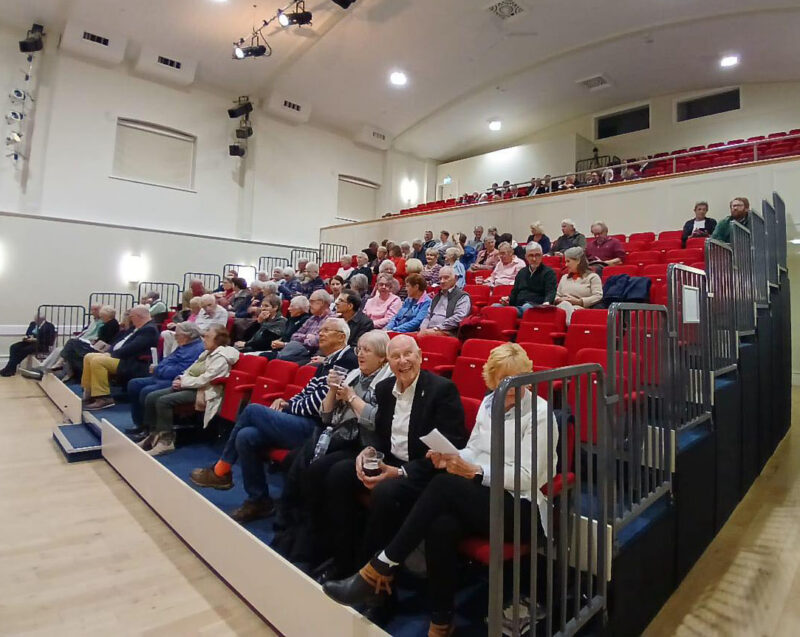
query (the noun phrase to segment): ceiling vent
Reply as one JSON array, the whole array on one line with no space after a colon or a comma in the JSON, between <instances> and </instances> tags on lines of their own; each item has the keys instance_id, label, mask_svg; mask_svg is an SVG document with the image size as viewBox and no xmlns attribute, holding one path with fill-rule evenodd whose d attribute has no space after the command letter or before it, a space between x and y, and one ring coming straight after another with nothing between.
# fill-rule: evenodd
<instances>
[{"instance_id":1,"label":"ceiling vent","mask_svg":"<svg viewBox=\"0 0 800 637\"><path fill-rule=\"evenodd\" d=\"M514 0L501 0L493 4L488 7L487 10L496 16L503 20L513 17L522 13L526 10Z\"/></svg>"},{"instance_id":2,"label":"ceiling vent","mask_svg":"<svg viewBox=\"0 0 800 637\"><path fill-rule=\"evenodd\" d=\"M590 91L598 91L610 87L612 82L603 74L598 75L578 80L575 82Z\"/></svg>"},{"instance_id":3,"label":"ceiling vent","mask_svg":"<svg viewBox=\"0 0 800 637\"><path fill-rule=\"evenodd\" d=\"M89 25L76 22L69 22L66 26L60 42L60 47L63 51L82 58L105 65L119 65L123 60L128 40L122 35L103 29L96 29Z\"/></svg>"},{"instance_id":4,"label":"ceiling vent","mask_svg":"<svg viewBox=\"0 0 800 637\"><path fill-rule=\"evenodd\" d=\"M392 141L391 135L386 131L374 126L368 125L364 125L355 136L355 141L360 144L381 150L387 150L391 147Z\"/></svg>"},{"instance_id":5,"label":"ceiling vent","mask_svg":"<svg viewBox=\"0 0 800 637\"><path fill-rule=\"evenodd\" d=\"M266 109L269 113L287 121L294 123L304 123L308 122L311 112L311 104L306 102L301 102L296 99L275 91L270 97L266 104Z\"/></svg>"},{"instance_id":6,"label":"ceiling vent","mask_svg":"<svg viewBox=\"0 0 800 637\"><path fill-rule=\"evenodd\" d=\"M134 67L134 73L152 80L182 86L188 86L194 82L197 65L197 61L184 55L179 56L172 54L166 55L162 48L147 44L142 46L140 54Z\"/></svg>"}]
</instances>

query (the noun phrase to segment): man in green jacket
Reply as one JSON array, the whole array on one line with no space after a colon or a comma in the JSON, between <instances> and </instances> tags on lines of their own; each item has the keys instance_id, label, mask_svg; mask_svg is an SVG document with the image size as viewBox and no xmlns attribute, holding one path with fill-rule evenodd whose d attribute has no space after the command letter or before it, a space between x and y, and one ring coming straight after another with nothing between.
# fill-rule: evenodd
<instances>
[{"instance_id":1,"label":"man in green jacket","mask_svg":"<svg viewBox=\"0 0 800 637\"><path fill-rule=\"evenodd\" d=\"M525 254L527 266L518 272L510 295L501 299L501 304L515 306L520 318L527 309L546 303L552 304L555 298L557 285L557 280L555 272L547 266L542 264L543 251L540 245L535 242L531 242L526 245Z\"/></svg>"},{"instance_id":2,"label":"man in green jacket","mask_svg":"<svg viewBox=\"0 0 800 637\"><path fill-rule=\"evenodd\" d=\"M713 239L728 243L731 241L731 222L735 221L749 229L750 223L749 211L750 207L749 200L745 197L737 197L730 201L730 215L719 222L716 227L712 235Z\"/></svg>"}]
</instances>

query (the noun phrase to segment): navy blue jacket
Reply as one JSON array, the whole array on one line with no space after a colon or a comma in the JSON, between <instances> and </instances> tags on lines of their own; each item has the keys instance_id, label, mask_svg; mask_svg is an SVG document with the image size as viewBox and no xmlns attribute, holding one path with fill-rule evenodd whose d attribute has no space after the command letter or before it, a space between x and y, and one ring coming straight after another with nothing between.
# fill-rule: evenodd
<instances>
[{"instance_id":1,"label":"navy blue jacket","mask_svg":"<svg viewBox=\"0 0 800 637\"><path fill-rule=\"evenodd\" d=\"M125 385L129 379L148 375L148 371L151 360L150 348L158 346L160 331L156 323L151 320L133 333L119 349L110 351L111 357L121 359L115 376Z\"/></svg>"},{"instance_id":2,"label":"navy blue jacket","mask_svg":"<svg viewBox=\"0 0 800 637\"><path fill-rule=\"evenodd\" d=\"M186 371L197 359L204 350L204 344L202 340L198 338L190 343L180 346L158 364L154 371L154 377L159 379L172 381Z\"/></svg>"}]
</instances>

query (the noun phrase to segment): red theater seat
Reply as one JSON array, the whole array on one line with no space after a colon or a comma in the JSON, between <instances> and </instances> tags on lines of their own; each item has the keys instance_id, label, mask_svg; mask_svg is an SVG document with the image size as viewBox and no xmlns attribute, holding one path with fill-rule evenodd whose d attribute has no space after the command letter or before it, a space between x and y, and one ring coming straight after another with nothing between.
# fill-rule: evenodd
<instances>
[{"instance_id":1,"label":"red theater seat","mask_svg":"<svg viewBox=\"0 0 800 637\"><path fill-rule=\"evenodd\" d=\"M672 240L672 241L676 240L680 241L682 238L682 230L671 230L669 231L663 231L659 233L658 239L661 240Z\"/></svg>"},{"instance_id":2,"label":"red theater seat","mask_svg":"<svg viewBox=\"0 0 800 637\"><path fill-rule=\"evenodd\" d=\"M503 306L496 307L492 306L482 308L479 322L475 327L476 336L484 339L509 341L517 333L517 323L518 315L515 307Z\"/></svg>"},{"instance_id":3,"label":"red theater seat","mask_svg":"<svg viewBox=\"0 0 800 637\"><path fill-rule=\"evenodd\" d=\"M637 233L632 233L628 238L628 242L639 241L646 243L650 243L656 240L655 233L651 232L641 232Z\"/></svg>"},{"instance_id":4,"label":"red theater seat","mask_svg":"<svg viewBox=\"0 0 800 637\"><path fill-rule=\"evenodd\" d=\"M631 276L638 276L640 269L638 265L618 265L616 266L608 266L603 269L602 276L603 283L612 276L625 274Z\"/></svg>"},{"instance_id":5,"label":"red theater seat","mask_svg":"<svg viewBox=\"0 0 800 637\"><path fill-rule=\"evenodd\" d=\"M553 344L560 341L564 338L566 330L566 312L560 308L550 306L527 309L521 320L517 334L517 343L532 343Z\"/></svg>"},{"instance_id":6,"label":"red theater seat","mask_svg":"<svg viewBox=\"0 0 800 637\"><path fill-rule=\"evenodd\" d=\"M573 313L571 320L571 326L594 325L607 325L608 315L608 310L604 309L595 309L589 308L587 309L582 309Z\"/></svg>"},{"instance_id":7,"label":"red theater seat","mask_svg":"<svg viewBox=\"0 0 800 637\"><path fill-rule=\"evenodd\" d=\"M667 252L665 259L667 263L680 263L687 264L693 262L698 261L703 259L703 249L675 249Z\"/></svg>"},{"instance_id":8,"label":"red theater seat","mask_svg":"<svg viewBox=\"0 0 800 637\"><path fill-rule=\"evenodd\" d=\"M488 391L482 375L484 360L476 359L459 356L455 364L452 374L452 379L462 396L482 400Z\"/></svg>"},{"instance_id":9,"label":"red theater seat","mask_svg":"<svg viewBox=\"0 0 800 637\"><path fill-rule=\"evenodd\" d=\"M422 368L431 371L436 371L437 367L442 365L451 366L454 364L460 348L461 344L458 338L442 335L422 335L417 337L417 341L422 352Z\"/></svg>"},{"instance_id":10,"label":"red theater seat","mask_svg":"<svg viewBox=\"0 0 800 637\"><path fill-rule=\"evenodd\" d=\"M641 267L647 265L655 263L663 263L663 253L656 251L643 251L641 252L634 253L627 255L626 261L630 264L635 264Z\"/></svg>"}]
</instances>

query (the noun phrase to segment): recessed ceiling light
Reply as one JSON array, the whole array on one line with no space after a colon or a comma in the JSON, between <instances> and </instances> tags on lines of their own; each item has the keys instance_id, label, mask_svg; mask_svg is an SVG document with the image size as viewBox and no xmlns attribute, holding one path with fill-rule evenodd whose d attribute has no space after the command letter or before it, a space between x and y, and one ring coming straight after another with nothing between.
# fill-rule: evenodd
<instances>
[{"instance_id":1,"label":"recessed ceiling light","mask_svg":"<svg viewBox=\"0 0 800 637\"><path fill-rule=\"evenodd\" d=\"M502 126L502 122L499 120L494 119L496 120L490 120L489 123L489 129L492 131L497 131L501 130Z\"/></svg>"},{"instance_id":2,"label":"recessed ceiling light","mask_svg":"<svg viewBox=\"0 0 800 637\"><path fill-rule=\"evenodd\" d=\"M407 77L405 73L401 71L395 71L390 74L389 80L391 84L395 86L403 86L407 84Z\"/></svg>"},{"instance_id":3,"label":"recessed ceiling light","mask_svg":"<svg viewBox=\"0 0 800 637\"><path fill-rule=\"evenodd\" d=\"M720 66L723 68L735 67L734 66L738 65L740 60L738 55L728 55L730 56L725 56L721 58L720 62Z\"/></svg>"}]
</instances>

